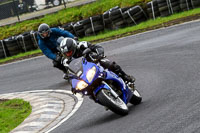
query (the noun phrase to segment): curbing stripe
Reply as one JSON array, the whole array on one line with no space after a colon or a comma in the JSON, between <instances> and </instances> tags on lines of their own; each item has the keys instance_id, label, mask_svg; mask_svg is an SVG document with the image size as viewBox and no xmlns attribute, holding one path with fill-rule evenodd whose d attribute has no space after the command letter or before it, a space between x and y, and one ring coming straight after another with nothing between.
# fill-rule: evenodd
<instances>
[{"instance_id":1,"label":"curbing stripe","mask_svg":"<svg viewBox=\"0 0 200 133\"><path fill-rule=\"evenodd\" d=\"M41 114L42 112L46 112L59 113L62 111L60 110L54 109L50 109L44 108L46 109L41 109L34 112L31 114Z\"/></svg>"},{"instance_id":2,"label":"curbing stripe","mask_svg":"<svg viewBox=\"0 0 200 133\"><path fill-rule=\"evenodd\" d=\"M74 108L68 116L61 121L55 126L46 132L47 133L51 132L52 131L63 123L67 120L78 110L81 105L83 101L82 97L79 93L78 96L75 96L78 98L78 102L75 106ZM71 92L70 92L71 94L73 93Z\"/></svg>"},{"instance_id":3,"label":"curbing stripe","mask_svg":"<svg viewBox=\"0 0 200 133\"><path fill-rule=\"evenodd\" d=\"M17 131L14 133L35 133L32 131Z\"/></svg>"},{"instance_id":4,"label":"curbing stripe","mask_svg":"<svg viewBox=\"0 0 200 133\"><path fill-rule=\"evenodd\" d=\"M59 126L64 122L70 118L79 108L84 100L80 94L73 95L71 91L63 90L35 90L33 91L29 91L12 93L4 94L0 94L0 98L5 97L10 100L9 96L17 98L22 98L27 97L27 98L24 99L30 100L30 104L33 105L33 104L38 106L33 106L33 111L28 118L25 119L23 123L18 126L17 128L10 132L20 133L24 133L43 132L47 133L53 130ZM38 103L35 102L35 98L29 98L26 96L30 95L34 94L32 93L37 93L33 95L37 98L37 94L43 93L43 95L39 95L42 97L42 100L37 100ZM64 106L68 103L66 102L74 102L74 104L69 106ZM27 131L27 129L31 129L32 127L36 127L34 129L36 130L32 131ZM46 91L47 93L49 98L44 97L45 93ZM52 106L56 105L56 108L44 108L47 107L54 107ZM59 109L57 108L59 105L58 104L62 105ZM58 95L53 96L53 94L57 94ZM70 100L72 99L69 97L71 97L75 100ZM63 95L67 94L66 97ZM49 119L49 121L45 120ZM52 95L49 94L53 93L52 94ZM59 100L56 99L60 98L59 99ZM39 107L39 108L36 107L40 106Z\"/></svg>"},{"instance_id":5,"label":"curbing stripe","mask_svg":"<svg viewBox=\"0 0 200 133\"><path fill-rule=\"evenodd\" d=\"M37 126L38 127L39 126L40 127L48 122L29 122L20 127L31 126Z\"/></svg>"}]
</instances>

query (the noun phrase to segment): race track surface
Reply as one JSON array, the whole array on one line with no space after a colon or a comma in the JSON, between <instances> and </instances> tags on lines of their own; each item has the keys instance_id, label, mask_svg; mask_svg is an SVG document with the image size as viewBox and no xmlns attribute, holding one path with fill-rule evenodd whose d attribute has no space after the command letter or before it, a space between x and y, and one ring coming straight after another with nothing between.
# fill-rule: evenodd
<instances>
[{"instance_id":1,"label":"race track surface","mask_svg":"<svg viewBox=\"0 0 200 133\"><path fill-rule=\"evenodd\" d=\"M196 133L200 132L200 108L200 36L200 21L189 23L162 29L107 42L101 43L105 50L105 55L107 55L109 59L117 62L128 73L136 77L136 85L143 97L143 103L137 106L128 105L130 110L129 115L122 117L115 114L110 111L106 111L103 107L93 102L89 98L85 97L82 105L76 113L59 127L52 131L52 133ZM51 61L44 57L40 57L35 59L18 63L0 66L0 93L6 93L20 91L54 89L70 89L69 85L62 79L62 72L53 68Z\"/></svg>"}]
</instances>

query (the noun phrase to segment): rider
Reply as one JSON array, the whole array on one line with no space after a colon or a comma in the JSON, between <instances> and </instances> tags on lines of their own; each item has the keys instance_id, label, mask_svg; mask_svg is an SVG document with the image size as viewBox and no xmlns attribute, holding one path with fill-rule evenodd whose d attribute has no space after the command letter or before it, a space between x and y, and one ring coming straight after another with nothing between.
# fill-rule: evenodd
<instances>
[{"instance_id":1,"label":"rider","mask_svg":"<svg viewBox=\"0 0 200 133\"><path fill-rule=\"evenodd\" d=\"M104 50L102 46L98 45L93 45L90 43L85 41L79 42L71 38L64 38L64 37L61 39L59 39L60 44L60 48L65 57L69 60L68 64L72 58L77 58L83 56L83 51L88 48L92 51L90 53L89 55L96 59L100 59L99 62L104 68L107 68L115 73L119 76L126 82L130 82L134 83L135 79L133 77L128 75L123 71L119 65L114 62L109 61L108 59L102 58L104 55ZM89 58L85 57L88 59L91 59Z\"/></svg>"},{"instance_id":2,"label":"rider","mask_svg":"<svg viewBox=\"0 0 200 133\"><path fill-rule=\"evenodd\" d=\"M64 37L68 37L73 38L77 40L77 36L76 38L74 35L67 31L63 30L59 28L50 28L46 23L42 23L44 24L39 25L38 30L38 34L37 39L38 37L38 43L39 47L42 51L44 55L48 57L49 59L53 60L53 66L61 70L65 73L66 73L66 69L65 68L61 63L61 59L59 55L56 53L58 53L57 44L57 39L62 36Z\"/></svg>"}]
</instances>

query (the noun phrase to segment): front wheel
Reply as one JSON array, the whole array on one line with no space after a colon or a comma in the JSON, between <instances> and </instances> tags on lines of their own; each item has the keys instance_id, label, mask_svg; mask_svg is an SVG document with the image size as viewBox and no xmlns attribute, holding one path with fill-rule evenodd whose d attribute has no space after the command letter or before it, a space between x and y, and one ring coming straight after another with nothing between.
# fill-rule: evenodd
<instances>
[{"instance_id":1,"label":"front wheel","mask_svg":"<svg viewBox=\"0 0 200 133\"><path fill-rule=\"evenodd\" d=\"M120 97L115 98L109 90L103 89L97 94L97 97L100 102L100 103L109 108L109 109L117 114L122 115L127 115L128 113L128 108L127 106Z\"/></svg>"},{"instance_id":2,"label":"front wheel","mask_svg":"<svg viewBox=\"0 0 200 133\"><path fill-rule=\"evenodd\" d=\"M133 95L131 99L130 98L130 103L135 104L133 105L137 105L141 103L142 99L142 98L138 90L136 89L135 89L132 91Z\"/></svg>"}]
</instances>

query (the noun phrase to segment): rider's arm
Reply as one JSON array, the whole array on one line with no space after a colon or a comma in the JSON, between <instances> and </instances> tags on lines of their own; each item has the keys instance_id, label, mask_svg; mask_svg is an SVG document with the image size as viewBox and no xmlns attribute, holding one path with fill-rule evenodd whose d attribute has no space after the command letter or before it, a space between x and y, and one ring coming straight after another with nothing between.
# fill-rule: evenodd
<instances>
[{"instance_id":1,"label":"rider's arm","mask_svg":"<svg viewBox=\"0 0 200 133\"><path fill-rule=\"evenodd\" d=\"M91 50L92 52L96 52L97 54L103 56L104 55L104 51L103 47L97 44L95 45L89 44L88 46Z\"/></svg>"},{"instance_id":2,"label":"rider's arm","mask_svg":"<svg viewBox=\"0 0 200 133\"><path fill-rule=\"evenodd\" d=\"M53 28L51 29L53 33L58 35L59 36L67 37L74 38L74 35L69 32L65 30L63 30L59 28Z\"/></svg>"},{"instance_id":3,"label":"rider's arm","mask_svg":"<svg viewBox=\"0 0 200 133\"><path fill-rule=\"evenodd\" d=\"M44 41L43 43L41 40L39 40L38 45L40 49L41 49L44 54L45 55L49 58L53 60L57 59L56 58L56 54L53 53L49 48L44 45Z\"/></svg>"},{"instance_id":4,"label":"rider's arm","mask_svg":"<svg viewBox=\"0 0 200 133\"><path fill-rule=\"evenodd\" d=\"M79 41L78 48L81 49L79 50L83 52L86 48L90 48L92 53L93 52L94 52L98 54L99 55L103 56L104 54L104 50L102 46L98 45L92 45L91 43L84 41L80 42Z\"/></svg>"}]
</instances>

